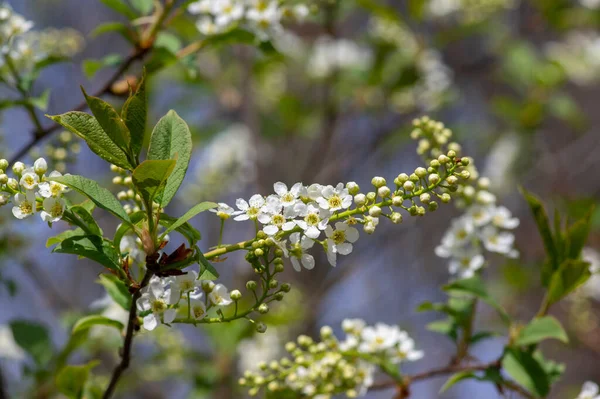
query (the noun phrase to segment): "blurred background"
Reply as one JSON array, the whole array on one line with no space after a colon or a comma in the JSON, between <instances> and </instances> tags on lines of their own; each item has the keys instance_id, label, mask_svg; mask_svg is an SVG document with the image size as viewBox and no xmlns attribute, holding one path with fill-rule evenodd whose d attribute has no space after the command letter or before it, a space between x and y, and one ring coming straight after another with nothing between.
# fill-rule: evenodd
<instances>
[{"instance_id":1,"label":"blurred background","mask_svg":"<svg viewBox=\"0 0 600 399\"><path fill-rule=\"evenodd\" d=\"M542 197L547 205L575 218L600 199L600 33L600 0L347 0L313 3L319 8L302 23L288 24L273 40L273 50L263 51L241 45L207 49L156 71L149 80L150 127L170 109L175 109L189 124L195 137L192 164L179 195L166 211L175 217L197 202L208 200L233 204L236 198L271 193L274 181L331 184L354 181L367 188L373 175L392 178L421 164L409 135L413 118L427 115L445 123L492 184L492 191L522 222L516 233L520 260L493 258L484 274L496 298L516 317L527 321L537 310L543 294L537 277L544 251L526 204L517 191L520 184ZM359 317L370 323L398 324L413 336L426 358L404 368L409 374L445 364L453 353L453 343L425 328L440 315L414 311L421 302L445 300L439 286L449 280L446 261L433 253L451 219L461 213L449 205L421 219L409 218L401 226L383 224L372 237L362 234L354 252L332 268L323 255L312 272L287 270L280 279L292 283L292 294L263 319L269 326L268 333L254 337L252 327L242 322L226 326L161 328L140 334L119 398L241 398L246 394L235 384L242 370L255 367L258 361L281 357L284 343L301 333L316 336L321 325L331 325L337 333L344 318ZM7 323L16 318L38 322L50 331L49 349L64 347L73 319L99 309L114 318L126 318L121 309L106 306L104 287L96 283L100 268L90 262L59 254L49 255L45 239L57 233L58 225L50 232L38 219L15 224L7 208L0 217L0 362L5 390L16 398L45 398L43 377L31 374L31 360L15 345ZM131 52L129 43L117 34L90 35L99 24L122 19L98 0L9 0L8 4L35 24L34 29L70 28L55 37L56 44L73 45L73 61L47 67L33 89L38 96L50 87L48 115L70 111L82 101L79 84L92 93L104 85L118 63ZM600 282L593 278L583 290L552 311L572 334L571 344L546 343L549 356L570 366L550 398L575 398L584 380L600 381ZM117 192L109 166L75 138L58 131L39 143L25 160L31 162L40 154L52 160L51 166L93 178ZM32 123L22 109L8 109L2 112L0 156L8 158L31 140ZM116 360L121 337L100 330L86 343L78 358L100 357L102 364L93 371L96 382L103 387ZM159 42L166 51L177 51L198 36L193 15L181 15ZM241 288L255 274L239 255L233 255L217 266L228 289ZM499 398L493 386L464 382L439 398ZM191 222L203 232L202 250L218 240L219 219L206 215ZM505 341L493 338L474 348L473 355L487 362L497 358ZM414 398L437 398L444 377L414 385ZM236 242L252 235L252 224L228 224L224 242ZM495 315L481 306L478 327L501 328ZM600 212L596 212L588 254L600 248ZM369 392L368 398L391 398L393 391ZM114 220L98 220L105 232L115 231ZM107 101L120 106L122 97L108 95ZM131 68L131 76L140 75L141 62ZM0 91L0 96L10 99L10 91Z\"/></svg>"}]
</instances>

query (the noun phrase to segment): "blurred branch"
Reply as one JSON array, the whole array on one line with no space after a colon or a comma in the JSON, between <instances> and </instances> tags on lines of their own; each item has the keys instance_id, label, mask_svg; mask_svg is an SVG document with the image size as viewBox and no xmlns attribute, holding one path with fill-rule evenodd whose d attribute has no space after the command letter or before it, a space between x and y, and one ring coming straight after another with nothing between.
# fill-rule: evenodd
<instances>
[{"instance_id":1,"label":"blurred branch","mask_svg":"<svg viewBox=\"0 0 600 399\"><path fill-rule=\"evenodd\" d=\"M8 393L6 392L5 381L2 372L1 368L0 370L0 399L9 399Z\"/></svg>"},{"instance_id":2,"label":"blurred branch","mask_svg":"<svg viewBox=\"0 0 600 399\"><path fill-rule=\"evenodd\" d=\"M109 385L103 395L103 399L107 399L111 398L114 392L122 374L129 366L131 358L131 353L135 328L137 323L137 314L136 301L140 298L142 289L148 285L153 274L147 267L147 271L142 281L133 294L131 300L127 328L121 355L121 361L114 369Z\"/></svg>"},{"instance_id":3,"label":"blurred branch","mask_svg":"<svg viewBox=\"0 0 600 399\"><path fill-rule=\"evenodd\" d=\"M92 95L96 97L100 97L112 92L111 88L129 69L133 63L144 58L147 53L151 50L151 47L147 48L137 48L121 65L117 70L100 89ZM60 125L54 123L51 125L42 129L37 129L33 131L31 140L23 147L14 154L12 156L9 163L12 164L24 156L40 141L49 136L61 128ZM84 100L72 110L77 111L82 111L87 108L87 104Z\"/></svg>"}]
</instances>

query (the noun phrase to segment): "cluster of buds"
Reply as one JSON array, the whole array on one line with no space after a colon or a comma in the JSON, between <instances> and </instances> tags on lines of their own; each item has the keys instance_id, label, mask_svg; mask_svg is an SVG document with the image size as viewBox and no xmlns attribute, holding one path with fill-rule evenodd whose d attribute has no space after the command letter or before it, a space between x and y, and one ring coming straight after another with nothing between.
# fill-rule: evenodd
<instances>
[{"instance_id":1,"label":"cluster of buds","mask_svg":"<svg viewBox=\"0 0 600 399\"><path fill-rule=\"evenodd\" d=\"M60 172L54 171L45 176L48 169L46 159L40 158L35 161L34 165L29 167L21 162L17 162L11 167L14 177L10 177L5 173L9 165L5 159L0 159L0 206L13 202L12 214L19 219L24 219L40 211L40 215L43 221L52 223L61 219L65 210L65 202L62 196L68 190L65 185L52 181L51 178L63 176Z\"/></svg>"},{"instance_id":2,"label":"cluster of buds","mask_svg":"<svg viewBox=\"0 0 600 399\"><path fill-rule=\"evenodd\" d=\"M239 381L240 385L248 388L250 395L255 396L261 389L265 389L270 393L283 397L295 394L303 397L324 399L343 394L351 398L364 395L373 382L375 373L378 367L384 372L389 372L389 365L418 360L423 357L423 352L414 349L415 344L408 334L396 326L391 326L380 323L369 327L362 319L345 319L341 325L347 336L343 341L338 340L329 326L321 327L321 341L317 342L305 335L299 336L296 342L288 342L285 347L292 357L260 364L258 372L246 371Z\"/></svg>"},{"instance_id":3,"label":"cluster of buds","mask_svg":"<svg viewBox=\"0 0 600 399\"><path fill-rule=\"evenodd\" d=\"M110 170L117 175L112 178L113 184L119 186L123 189L117 193L117 199L123 203L123 209L129 214L139 212L143 207L143 201L141 196L136 192L130 172L115 165L111 165ZM152 204L156 206L158 204Z\"/></svg>"},{"instance_id":4,"label":"cluster of buds","mask_svg":"<svg viewBox=\"0 0 600 399\"><path fill-rule=\"evenodd\" d=\"M81 140L70 132L68 131L62 131L57 135L47 144L43 148L44 157L58 172L65 173L68 165L74 163L81 150ZM31 153L34 158L43 151L36 147Z\"/></svg>"},{"instance_id":5,"label":"cluster of buds","mask_svg":"<svg viewBox=\"0 0 600 399\"><path fill-rule=\"evenodd\" d=\"M302 21L309 13L309 8L304 4L286 5L274 0L248 0L244 1L228 0L199 0L189 4L188 10L191 14L200 15L196 26L201 33L208 36L225 32L237 26L243 26L256 32L261 38L266 39L269 33L282 30L281 21L287 19Z\"/></svg>"}]
</instances>

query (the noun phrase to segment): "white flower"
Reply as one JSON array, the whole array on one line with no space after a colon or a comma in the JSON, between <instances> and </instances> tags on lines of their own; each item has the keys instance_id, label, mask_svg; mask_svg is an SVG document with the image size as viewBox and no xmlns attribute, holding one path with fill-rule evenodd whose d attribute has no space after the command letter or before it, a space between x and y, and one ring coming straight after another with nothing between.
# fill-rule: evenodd
<instances>
[{"instance_id":1,"label":"white flower","mask_svg":"<svg viewBox=\"0 0 600 399\"><path fill-rule=\"evenodd\" d=\"M169 305L175 305L178 299L173 296L170 289L165 289L165 281L155 276L154 276L138 300L136 304L138 311L142 312L147 311L151 311L151 313L143 317L143 325L145 329L150 331L156 328L161 321L165 323L171 323L176 317L176 309L169 309Z\"/></svg>"},{"instance_id":2,"label":"white flower","mask_svg":"<svg viewBox=\"0 0 600 399\"><path fill-rule=\"evenodd\" d=\"M141 245L141 240L137 237L133 235L126 235L121 239L120 244L120 250L121 254L128 254L128 257L139 264L144 264L146 257L146 253L142 250Z\"/></svg>"},{"instance_id":3,"label":"white flower","mask_svg":"<svg viewBox=\"0 0 600 399\"><path fill-rule=\"evenodd\" d=\"M265 201L263 197L258 194L254 194L250 199L248 203L243 199L236 200L236 205L240 211L234 212L234 215L238 215L233 220L239 221L250 220L256 220L264 212L263 208L265 205Z\"/></svg>"},{"instance_id":4,"label":"white flower","mask_svg":"<svg viewBox=\"0 0 600 399\"><path fill-rule=\"evenodd\" d=\"M442 246L448 248L452 248L462 246L470 241L474 232L473 220L469 217L462 217L452 221L451 226L449 230L444 236L442 240Z\"/></svg>"},{"instance_id":5,"label":"white flower","mask_svg":"<svg viewBox=\"0 0 600 399\"><path fill-rule=\"evenodd\" d=\"M48 168L46 160L43 158L38 158L34 163L33 169L36 174L40 175L44 174L47 170Z\"/></svg>"},{"instance_id":6,"label":"white flower","mask_svg":"<svg viewBox=\"0 0 600 399\"><path fill-rule=\"evenodd\" d=\"M63 199L59 198L50 197L44 199L43 204L43 209L40 214L43 221L48 222L55 222L59 221L62 217L65 209L65 203Z\"/></svg>"},{"instance_id":7,"label":"white flower","mask_svg":"<svg viewBox=\"0 0 600 399\"><path fill-rule=\"evenodd\" d=\"M328 224L329 218L331 214L329 211L318 207L312 204L307 205L301 202L300 201L294 208L299 216L303 216L303 220L295 220L295 224L299 226L309 238L317 239L321 233L321 231L326 229Z\"/></svg>"},{"instance_id":8,"label":"white flower","mask_svg":"<svg viewBox=\"0 0 600 399\"><path fill-rule=\"evenodd\" d=\"M208 17L202 17L196 24L196 26L199 32L207 36L218 34L221 30L220 27L215 24L212 18Z\"/></svg>"},{"instance_id":9,"label":"white flower","mask_svg":"<svg viewBox=\"0 0 600 399\"><path fill-rule=\"evenodd\" d=\"M51 197L57 197L68 191L68 187L60 183L52 181L45 181L38 184L39 193L42 197L46 198ZM60 177L63 175L58 171L54 171L49 174L49 178Z\"/></svg>"},{"instance_id":10,"label":"white flower","mask_svg":"<svg viewBox=\"0 0 600 399\"><path fill-rule=\"evenodd\" d=\"M255 0L253 7L248 10L246 14L246 18L254 23L260 31L265 31L269 29L276 29L280 28L281 11L275 1Z\"/></svg>"},{"instance_id":11,"label":"white flower","mask_svg":"<svg viewBox=\"0 0 600 399\"><path fill-rule=\"evenodd\" d=\"M359 236L358 230L356 228L352 227L345 223L337 222L335 225L335 231L331 226L327 226L325 231L327 238L326 242L327 244L327 256L328 260L332 266L336 266L336 254L347 255L351 253L353 249L352 243L356 242Z\"/></svg>"},{"instance_id":12,"label":"white flower","mask_svg":"<svg viewBox=\"0 0 600 399\"><path fill-rule=\"evenodd\" d=\"M365 321L361 319L355 318L353 319L344 319L342 322L342 329L348 334L359 335L362 331L366 325Z\"/></svg>"},{"instance_id":13,"label":"white flower","mask_svg":"<svg viewBox=\"0 0 600 399\"><path fill-rule=\"evenodd\" d=\"M308 7L304 4L298 4L294 6L293 5L292 12L294 16L297 20L302 21L308 16L310 12Z\"/></svg>"},{"instance_id":14,"label":"white flower","mask_svg":"<svg viewBox=\"0 0 600 399\"><path fill-rule=\"evenodd\" d=\"M361 334L362 341L358 348L359 352L366 353L374 353L384 351L394 347L399 342L403 335L401 330L396 326L390 326L382 323L378 323L374 326L369 326L364 328Z\"/></svg>"},{"instance_id":15,"label":"white flower","mask_svg":"<svg viewBox=\"0 0 600 399\"><path fill-rule=\"evenodd\" d=\"M424 352L420 350L415 350L415 343L413 339L405 335L400 340L398 346L394 348L390 351L392 356L392 363L400 363L406 360L411 361L415 361L420 359L424 357Z\"/></svg>"},{"instance_id":16,"label":"white flower","mask_svg":"<svg viewBox=\"0 0 600 399\"><path fill-rule=\"evenodd\" d=\"M187 10L192 14L203 14L210 13L213 8L213 6L214 0L201 0L192 3L188 6Z\"/></svg>"},{"instance_id":17,"label":"white flower","mask_svg":"<svg viewBox=\"0 0 600 399\"><path fill-rule=\"evenodd\" d=\"M215 22L217 26L224 27L229 25L235 21L239 20L243 17L244 13L244 7L242 3L238 0L214 0L212 7L212 11L215 16Z\"/></svg>"},{"instance_id":18,"label":"white flower","mask_svg":"<svg viewBox=\"0 0 600 399\"><path fill-rule=\"evenodd\" d=\"M496 201L496 196L493 194L487 191L483 190L477 192L476 196L476 200L479 204L486 205L490 205L495 203Z\"/></svg>"},{"instance_id":19,"label":"white flower","mask_svg":"<svg viewBox=\"0 0 600 399\"><path fill-rule=\"evenodd\" d=\"M15 195L14 200L14 207L12 208L12 212L15 217L19 219L23 219L35 213L36 211L36 197L34 191L29 191L25 194L19 193Z\"/></svg>"},{"instance_id":20,"label":"white flower","mask_svg":"<svg viewBox=\"0 0 600 399\"><path fill-rule=\"evenodd\" d=\"M339 345L339 349L342 351L348 351L353 350L357 348L359 344L359 341L356 335L348 335L345 340L340 342Z\"/></svg>"},{"instance_id":21,"label":"white flower","mask_svg":"<svg viewBox=\"0 0 600 399\"><path fill-rule=\"evenodd\" d=\"M305 252L309 249L314 245L314 241L308 237L296 232L290 235L290 244L291 244L289 252L292 264L294 269L299 272L301 271L301 264L305 268L309 270L313 269L315 265L315 261L313 256Z\"/></svg>"},{"instance_id":22,"label":"white flower","mask_svg":"<svg viewBox=\"0 0 600 399\"><path fill-rule=\"evenodd\" d=\"M183 275L176 276L171 286L172 295L176 298L189 293L193 293L199 287L198 274L196 271L189 271Z\"/></svg>"},{"instance_id":23,"label":"white flower","mask_svg":"<svg viewBox=\"0 0 600 399\"><path fill-rule=\"evenodd\" d=\"M202 300L202 295L201 293L198 297L192 298L190 300L190 304L191 308L190 311L192 316L196 319L203 319L206 315L206 306L203 299Z\"/></svg>"},{"instance_id":24,"label":"white flower","mask_svg":"<svg viewBox=\"0 0 600 399\"><path fill-rule=\"evenodd\" d=\"M492 223L496 226L500 228L509 229L517 228L520 222L518 218L513 218L511 212L506 207L500 206L499 207L495 207L492 213Z\"/></svg>"},{"instance_id":25,"label":"white flower","mask_svg":"<svg viewBox=\"0 0 600 399\"><path fill-rule=\"evenodd\" d=\"M451 275L458 274L459 279L465 279L473 277L476 271L482 268L485 262L484 256L474 250L468 251L462 251L454 257L451 261L449 265L449 271Z\"/></svg>"},{"instance_id":26,"label":"white flower","mask_svg":"<svg viewBox=\"0 0 600 399\"><path fill-rule=\"evenodd\" d=\"M272 236L281 230L286 231L292 230L295 226L295 222L287 220L296 216L296 214L293 207L283 208L279 198L275 196L271 196L267 198L266 204L263 208L263 213L259 214L258 221L265 225L262 230L267 234Z\"/></svg>"},{"instance_id":27,"label":"white flower","mask_svg":"<svg viewBox=\"0 0 600 399\"><path fill-rule=\"evenodd\" d=\"M230 297L230 295L226 287L222 284L217 284L209 295L209 298L212 303L217 306L225 306L229 305L233 302Z\"/></svg>"},{"instance_id":28,"label":"white flower","mask_svg":"<svg viewBox=\"0 0 600 399\"><path fill-rule=\"evenodd\" d=\"M478 227L484 226L489 223L492 219L494 212L494 208L490 206L474 205L468 209L467 214L472 220L474 225Z\"/></svg>"},{"instance_id":29,"label":"white flower","mask_svg":"<svg viewBox=\"0 0 600 399\"><path fill-rule=\"evenodd\" d=\"M39 180L39 176L34 172L33 168L28 168L24 170L24 171L19 183L26 190L33 190L38 186Z\"/></svg>"},{"instance_id":30,"label":"white flower","mask_svg":"<svg viewBox=\"0 0 600 399\"><path fill-rule=\"evenodd\" d=\"M600 388L596 383L588 381L589 382L585 382L579 395L576 399L600 399Z\"/></svg>"},{"instance_id":31,"label":"white flower","mask_svg":"<svg viewBox=\"0 0 600 399\"><path fill-rule=\"evenodd\" d=\"M298 198L303 188L302 183L295 183L289 191L287 185L281 182L274 183L274 190L276 194L277 194L282 206L287 207L293 206L298 202Z\"/></svg>"},{"instance_id":32,"label":"white flower","mask_svg":"<svg viewBox=\"0 0 600 399\"><path fill-rule=\"evenodd\" d=\"M339 183L335 188L330 185L324 187L321 193L322 196L317 198L316 200L320 207L329 211L334 212L341 209L346 209L352 205L352 197L349 193L347 189L345 188L343 183Z\"/></svg>"},{"instance_id":33,"label":"white flower","mask_svg":"<svg viewBox=\"0 0 600 399\"><path fill-rule=\"evenodd\" d=\"M208 210L211 212L216 213L216 215L220 218L224 220L228 219L230 216L234 214L234 209L225 203L218 203L218 207L216 209L214 208Z\"/></svg>"},{"instance_id":34,"label":"white flower","mask_svg":"<svg viewBox=\"0 0 600 399\"><path fill-rule=\"evenodd\" d=\"M301 197L305 197L311 200L316 201L317 199L318 198L322 196L321 192L322 193L324 186L314 183L307 187L302 187L300 195Z\"/></svg>"},{"instance_id":35,"label":"white flower","mask_svg":"<svg viewBox=\"0 0 600 399\"><path fill-rule=\"evenodd\" d=\"M500 232L496 227L489 225L482 230L480 235L486 250L506 255L510 257L513 257L517 254L513 247L514 239L515 238L513 234L506 232Z\"/></svg>"}]
</instances>

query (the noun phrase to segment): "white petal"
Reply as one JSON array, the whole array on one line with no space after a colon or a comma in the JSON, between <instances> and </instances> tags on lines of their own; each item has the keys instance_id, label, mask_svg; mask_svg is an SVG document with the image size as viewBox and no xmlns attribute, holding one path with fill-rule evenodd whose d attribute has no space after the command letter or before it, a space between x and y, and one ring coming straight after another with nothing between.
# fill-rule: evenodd
<instances>
[{"instance_id":1,"label":"white petal","mask_svg":"<svg viewBox=\"0 0 600 399\"><path fill-rule=\"evenodd\" d=\"M313 226L312 226L305 230L306 237L307 235L309 238L316 239L320 236L321 231L317 228Z\"/></svg>"},{"instance_id":2,"label":"white petal","mask_svg":"<svg viewBox=\"0 0 600 399\"><path fill-rule=\"evenodd\" d=\"M353 243L357 241L359 237L359 233L357 229L353 227L349 226L348 227L346 230L346 238L349 242Z\"/></svg>"},{"instance_id":3,"label":"white petal","mask_svg":"<svg viewBox=\"0 0 600 399\"><path fill-rule=\"evenodd\" d=\"M315 265L315 261L313 256L309 254L303 254L301 258L302 262L302 264L307 270L311 270L313 269Z\"/></svg>"},{"instance_id":4,"label":"white petal","mask_svg":"<svg viewBox=\"0 0 600 399\"><path fill-rule=\"evenodd\" d=\"M296 224L294 221L290 221L285 223L282 225L282 230L285 231L289 231L295 228ZM312 237L315 238L317 237Z\"/></svg>"},{"instance_id":5,"label":"white petal","mask_svg":"<svg viewBox=\"0 0 600 399\"><path fill-rule=\"evenodd\" d=\"M158 323L157 317L153 314L149 314L143 318L143 325L146 330L151 331L155 329L157 327Z\"/></svg>"},{"instance_id":6,"label":"white petal","mask_svg":"<svg viewBox=\"0 0 600 399\"><path fill-rule=\"evenodd\" d=\"M264 227L263 230L266 234L271 236L275 234L279 231L279 228L276 226L272 225L268 225Z\"/></svg>"},{"instance_id":7,"label":"white petal","mask_svg":"<svg viewBox=\"0 0 600 399\"><path fill-rule=\"evenodd\" d=\"M246 214L240 214L233 219L236 221L244 221L249 219L249 216Z\"/></svg>"},{"instance_id":8,"label":"white petal","mask_svg":"<svg viewBox=\"0 0 600 399\"><path fill-rule=\"evenodd\" d=\"M285 195L288 192L287 185L281 182L278 182L274 184L274 192L281 196Z\"/></svg>"},{"instance_id":9,"label":"white petal","mask_svg":"<svg viewBox=\"0 0 600 399\"><path fill-rule=\"evenodd\" d=\"M249 208L249 206L247 202L243 199L242 200L241 198L236 200L236 205L240 210L245 211Z\"/></svg>"},{"instance_id":10,"label":"white petal","mask_svg":"<svg viewBox=\"0 0 600 399\"><path fill-rule=\"evenodd\" d=\"M256 194L252 196L249 201L250 206L258 208L262 207L265 203L265 201L263 197L259 194Z\"/></svg>"},{"instance_id":11,"label":"white petal","mask_svg":"<svg viewBox=\"0 0 600 399\"><path fill-rule=\"evenodd\" d=\"M270 223L271 219L271 218L269 215L262 213L258 215L258 221L262 223L262 224L266 224Z\"/></svg>"},{"instance_id":12,"label":"white petal","mask_svg":"<svg viewBox=\"0 0 600 399\"><path fill-rule=\"evenodd\" d=\"M290 190L290 191L294 196L298 196L303 187L302 183L298 182L299 183L295 183Z\"/></svg>"},{"instance_id":13,"label":"white petal","mask_svg":"<svg viewBox=\"0 0 600 399\"><path fill-rule=\"evenodd\" d=\"M342 255L347 255L351 253L353 248L352 244L348 243L343 243L336 246L337 252L341 254Z\"/></svg>"},{"instance_id":14,"label":"white petal","mask_svg":"<svg viewBox=\"0 0 600 399\"><path fill-rule=\"evenodd\" d=\"M299 261L296 257L292 257L291 260L293 268L298 272L302 271L301 270L301 267Z\"/></svg>"},{"instance_id":15,"label":"white petal","mask_svg":"<svg viewBox=\"0 0 600 399\"><path fill-rule=\"evenodd\" d=\"M164 323L170 323L175 319L177 312L175 309L168 309L164 311L163 315L163 319Z\"/></svg>"}]
</instances>

